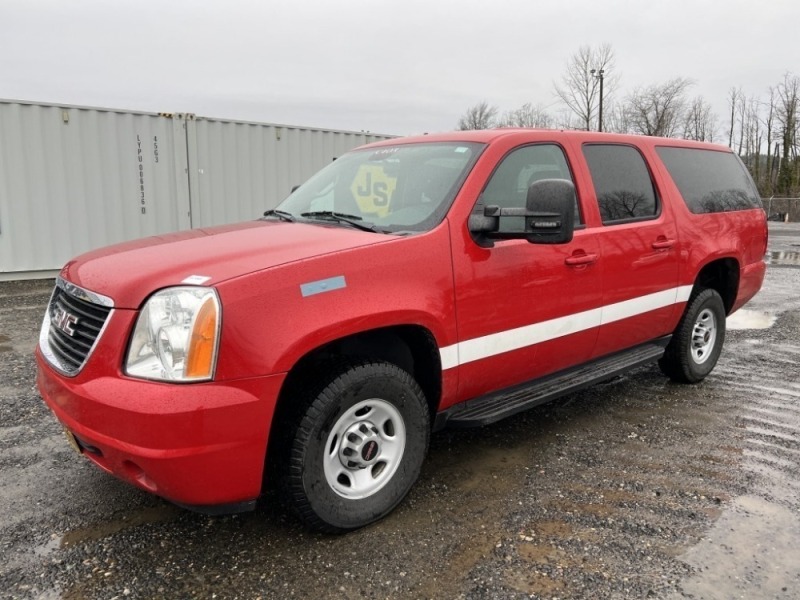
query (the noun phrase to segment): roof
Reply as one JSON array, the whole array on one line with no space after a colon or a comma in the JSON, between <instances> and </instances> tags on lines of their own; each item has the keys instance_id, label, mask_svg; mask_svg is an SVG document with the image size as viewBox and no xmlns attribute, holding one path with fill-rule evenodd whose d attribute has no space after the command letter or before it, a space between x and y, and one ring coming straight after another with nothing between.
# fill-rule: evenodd
<instances>
[{"instance_id":1,"label":"roof","mask_svg":"<svg viewBox=\"0 0 800 600\"><path fill-rule=\"evenodd\" d=\"M580 130L564 130L521 128L498 128L485 130L456 131L396 138L390 140L377 142L368 146L381 146L411 143L454 142L475 142L489 144L498 140L513 137L519 138L519 143L542 141L555 141L571 139L577 143L612 143L642 146L655 146L659 145L697 148L731 152L727 146L676 138L667 138L625 134L592 132Z\"/></svg>"}]
</instances>

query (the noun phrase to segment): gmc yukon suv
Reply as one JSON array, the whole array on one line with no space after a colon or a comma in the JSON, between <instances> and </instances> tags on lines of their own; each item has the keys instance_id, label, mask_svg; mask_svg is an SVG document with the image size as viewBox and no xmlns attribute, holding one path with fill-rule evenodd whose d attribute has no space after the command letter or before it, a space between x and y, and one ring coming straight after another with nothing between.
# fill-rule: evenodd
<instances>
[{"instance_id":1,"label":"gmc yukon suv","mask_svg":"<svg viewBox=\"0 0 800 600\"><path fill-rule=\"evenodd\" d=\"M386 515L404 498L420 472L431 432L443 427L468 427L490 423L650 361L676 382L697 383L710 374L722 350L727 317L755 295L764 280L767 227L755 186L737 156L725 147L670 139L540 130L497 130L453 133L385 141L352 151L324 168L258 221L142 239L90 252L67 263L60 273L44 320L37 352L39 390L75 447L103 470L182 506L215 514L252 509L265 486L274 487L308 526L329 532L359 528Z\"/></svg>"}]
</instances>

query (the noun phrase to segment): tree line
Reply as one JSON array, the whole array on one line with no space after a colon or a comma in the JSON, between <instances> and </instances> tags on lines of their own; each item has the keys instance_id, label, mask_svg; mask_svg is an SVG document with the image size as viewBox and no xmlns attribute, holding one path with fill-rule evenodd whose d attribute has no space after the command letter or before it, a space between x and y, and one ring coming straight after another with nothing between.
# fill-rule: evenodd
<instances>
[{"instance_id":1,"label":"tree line","mask_svg":"<svg viewBox=\"0 0 800 600\"><path fill-rule=\"evenodd\" d=\"M798 157L798 106L800 102L800 77L789 72L760 96L747 96L740 87L731 87L727 99L727 113L721 117L714 112L709 102L700 95L691 95L694 80L680 77L635 88L624 95L620 94L620 79L612 47L608 44L595 47L584 46L571 56L560 79L552 85L558 108L554 113L541 104L527 103L518 108L501 112L497 106L481 101L468 108L458 121L458 128L464 130L503 127L577 129L680 138L728 144L741 157L754 179L762 196L800 197L800 161Z\"/></svg>"}]
</instances>

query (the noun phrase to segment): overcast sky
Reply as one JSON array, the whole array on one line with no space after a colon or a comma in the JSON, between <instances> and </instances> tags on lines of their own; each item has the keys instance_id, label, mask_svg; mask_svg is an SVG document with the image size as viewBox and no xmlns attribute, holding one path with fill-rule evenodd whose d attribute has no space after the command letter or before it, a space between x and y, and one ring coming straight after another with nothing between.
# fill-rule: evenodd
<instances>
[{"instance_id":1,"label":"overcast sky","mask_svg":"<svg viewBox=\"0 0 800 600\"><path fill-rule=\"evenodd\" d=\"M722 117L730 86L741 86L747 95L763 95L789 71L800 75L800 1L796 0L556 0L461 1L439 0L196 0L191 2L176 0L0 0L0 98L108 107L157 112L193 112L201 116L396 134L452 130L467 107L483 99L505 111L529 102L559 110L553 90L571 55L582 45L612 44L623 95L635 86L661 82L680 75L695 80L691 95L703 95Z\"/></svg>"}]
</instances>

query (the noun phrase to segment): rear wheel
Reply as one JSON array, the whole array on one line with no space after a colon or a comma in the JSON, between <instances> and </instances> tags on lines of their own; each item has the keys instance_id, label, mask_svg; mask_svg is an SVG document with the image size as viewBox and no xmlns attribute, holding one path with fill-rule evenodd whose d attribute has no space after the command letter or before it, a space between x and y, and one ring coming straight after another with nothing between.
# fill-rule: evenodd
<instances>
[{"instance_id":1,"label":"rear wheel","mask_svg":"<svg viewBox=\"0 0 800 600\"><path fill-rule=\"evenodd\" d=\"M328 373L323 380L321 392L311 392L304 400L307 406L289 441L284 486L285 495L291 506L308 526L321 531L336 532L359 528L385 516L402 500L418 477L428 446L430 431L429 411L423 392L408 373L392 364L380 362L366 362L342 366Z\"/></svg>"},{"instance_id":2,"label":"rear wheel","mask_svg":"<svg viewBox=\"0 0 800 600\"><path fill-rule=\"evenodd\" d=\"M721 352L726 332L726 316L723 302L719 294L714 289L703 289L691 297L680 323L676 329L663 357L658 362L663 373L676 381L684 383L697 383L706 377L714 368Z\"/></svg>"}]
</instances>

